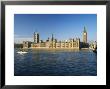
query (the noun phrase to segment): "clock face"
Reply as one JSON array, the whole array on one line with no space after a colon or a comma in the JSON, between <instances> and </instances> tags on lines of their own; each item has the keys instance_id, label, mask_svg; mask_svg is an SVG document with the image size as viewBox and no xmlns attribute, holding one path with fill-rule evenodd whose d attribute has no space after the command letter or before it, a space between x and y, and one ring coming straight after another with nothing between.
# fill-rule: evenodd
<instances>
[{"instance_id":1,"label":"clock face","mask_svg":"<svg viewBox=\"0 0 110 89\"><path fill-rule=\"evenodd\" d=\"M86 33L83 34L86 35Z\"/></svg>"}]
</instances>

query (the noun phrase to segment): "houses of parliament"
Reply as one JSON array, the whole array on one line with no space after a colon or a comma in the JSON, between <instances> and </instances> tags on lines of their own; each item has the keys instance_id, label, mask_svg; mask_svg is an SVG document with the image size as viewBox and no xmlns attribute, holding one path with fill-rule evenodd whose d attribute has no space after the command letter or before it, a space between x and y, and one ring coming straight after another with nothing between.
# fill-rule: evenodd
<instances>
[{"instance_id":1,"label":"houses of parliament","mask_svg":"<svg viewBox=\"0 0 110 89\"><path fill-rule=\"evenodd\" d=\"M83 47L87 48L88 47L87 38L87 32L85 27L84 26L84 30L82 34L84 35L82 35L83 37L83 42L80 41L80 38L76 38L76 39L73 38L68 40L58 41L58 40L54 38L53 33L50 39L49 37L46 41L40 40L40 34L36 32L34 32L33 38L34 42L24 41L23 42L23 48L50 48L59 49L63 48L64 49L69 49L67 48L71 49L69 48L74 49L79 49Z\"/></svg>"}]
</instances>

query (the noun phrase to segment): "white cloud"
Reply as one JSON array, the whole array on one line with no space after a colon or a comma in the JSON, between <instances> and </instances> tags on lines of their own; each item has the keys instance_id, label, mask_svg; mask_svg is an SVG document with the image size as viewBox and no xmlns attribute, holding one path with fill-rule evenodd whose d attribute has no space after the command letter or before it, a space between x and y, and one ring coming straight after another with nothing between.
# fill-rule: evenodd
<instances>
[{"instance_id":1,"label":"white cloud","mask_svg":"<svg viewBox=\"0 0 110 89\"><path fill-rule=\"evenodd\" d=\"M14 39L15 44L16 43L23 43L23 41L29 41L33 42L33 38L23 38L21 37L19 38L20 37Z\"/></svg>"},{"instance_id":2,"label":"white cloud","mask_svg":"<svg viewBox=\"0 0 110 89\"><path fill-rule=\"evenodd\" d=\"M20 37L20 35L14 34L14 38Z\"/></svg>"},{"instance_id":3,"label":"white cloud","mask_svg":"<svg viewBox=\"0 0 110 89\"><path fill-rule=\"evenodd\" d=\"M31 37L27 35L22 35L14 34L14 43L23 43L23 41L29 41L33 42L33 37Z\"/></svg>"}]
</instances>

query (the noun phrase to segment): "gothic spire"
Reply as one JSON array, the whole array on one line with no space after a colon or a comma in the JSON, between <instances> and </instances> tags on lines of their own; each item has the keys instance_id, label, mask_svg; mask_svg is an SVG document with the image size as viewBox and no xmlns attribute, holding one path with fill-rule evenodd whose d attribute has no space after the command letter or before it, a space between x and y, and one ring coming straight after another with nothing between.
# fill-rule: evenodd
<instances>
[{"instance_id":1,"label":"gothic spire","mask_svg":"<svg viewBox=\"0 0 110 89\"><path fill-rule=\"evenodd\" d=\"M53 33L52 36L52 42L54 38L53 37Z\"/></svg>"},{"instance_id":2,"label":"gothic spire","mask_svg":"<svg viewBox=\"0 0 110 89\"><path fill-rule=\"evenodd\" d=\"M84 25L84 32L86 32L86 27Z\"/></svg>"}]
</instances>

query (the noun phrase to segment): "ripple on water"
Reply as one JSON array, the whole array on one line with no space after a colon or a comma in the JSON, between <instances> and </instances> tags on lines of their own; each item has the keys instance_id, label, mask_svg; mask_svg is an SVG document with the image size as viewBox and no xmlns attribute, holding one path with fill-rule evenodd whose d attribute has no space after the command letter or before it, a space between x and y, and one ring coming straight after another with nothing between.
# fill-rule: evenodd
<instances>
[{"instance_id":1,"label":"ripple on water","mask_svg":"<svg viewBox=\"0 0 110 89\"><path fill-rule=\"evenodd\" d=\"M97 74L97 55L92 52L86 51L81 51L83 50L77 51L75 51L71 50L69 51L65 50L57 51L53 50L55 51L35 50L29 50L29 53L25 55L21 55L16 53L17 49L15 49L14 58L14 75L17 76L96 76Z\"/></svg>"}]
</instances>

